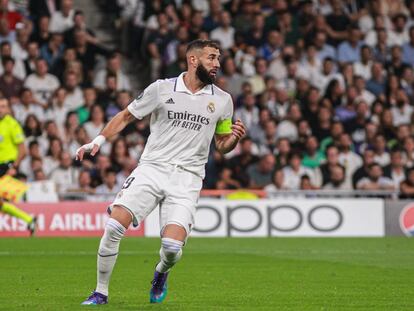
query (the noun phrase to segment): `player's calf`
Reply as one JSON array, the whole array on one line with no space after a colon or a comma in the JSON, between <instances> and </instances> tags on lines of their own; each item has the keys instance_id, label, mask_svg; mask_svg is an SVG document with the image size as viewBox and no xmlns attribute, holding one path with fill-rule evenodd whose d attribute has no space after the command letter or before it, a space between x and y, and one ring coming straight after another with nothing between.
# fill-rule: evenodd
<instances>
[{"instance_id":1,"label":"player's calf","mask_svg":"<svg viewBox=\"0 0 414 311\"><path fill-rule=\"evenodd\" d=\"M152 281L152 286L150 292L150 303L159 303L163 301L166 297L167 293L167 280L169 271L180 259L182 255L182 249L184 242L169 238L162 238L161 242L160 257L160 261L156 267L156 271L154 273L154 277Z\"/></svg>"}]
</instances>

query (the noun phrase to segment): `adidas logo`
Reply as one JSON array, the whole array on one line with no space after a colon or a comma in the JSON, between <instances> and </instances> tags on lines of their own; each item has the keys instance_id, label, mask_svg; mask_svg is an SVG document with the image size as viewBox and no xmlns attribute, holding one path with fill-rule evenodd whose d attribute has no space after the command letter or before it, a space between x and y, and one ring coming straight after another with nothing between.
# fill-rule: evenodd
<instances>
[{"instance_id":1,"label":"adidas logo","mask_svg":"<svg viewBox=\"0 0 414 311\"><path fill-rule=\"evenodd\" d=\"M171 98L170 98L164 103L167 104L175 104L174 100Z\"/></svg>"}]
</instances>

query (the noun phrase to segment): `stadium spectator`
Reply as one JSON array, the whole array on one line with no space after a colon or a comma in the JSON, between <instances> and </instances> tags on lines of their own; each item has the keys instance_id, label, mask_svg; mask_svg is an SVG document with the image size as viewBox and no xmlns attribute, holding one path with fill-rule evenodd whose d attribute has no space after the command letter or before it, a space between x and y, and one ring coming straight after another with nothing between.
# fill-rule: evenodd
<instances>
[{"instance_id":1,"label":"stadium spectator","mask_svg":"<svg viewBox=\"0 0 414 311\"><path fill-rule=\"evenodd\" d=\"M47 44L43 44L40 48L40 56L47 62L48 66L49 69L50 67L50 71L53 71L53 68L59 60L63 57L65 46L63 40L63 35L60 33L52 33L50 39Z\"/></svg>"},{"instance_id":2,"label":"stadium spectator","mask_svg":"<svg viewBox=\"0 0 414 311\"><path fill-rule=\"evenodd\" d=\"M390 162L390 155L386 148L386 141L384 136L380 134L379 134L375 136L373 148L374 154L374 161L383 167L387 166Z\"/></svg>"},{"instance_id":3,"label":"stadium spectator","mask_svg":"<svg viewBox=\"0 0 414 311\"><path fill-rule=\"evenodd\" d=\"M42 45L47 44L50 39L51 35L50 30L49 32L50 18L47 16L40 16L39 20L38 18L37 26L35 31L31 33L29 40L32 42L36 42L40 48Z\"/></svg>"},{"instance_id":4,"label":"stadium spectator","mask_svg":"<svg viewBox=\"0 0 414 311\"><path fill-rule=\"evenodd\" d=\"M231 25L232 20L231 19L231 15L226 11L221 11L220 16L220 26L212 30L210 34L210 38L219 42L222 49L225 50L230 49L234 44L235 30Z\"/></svg>"},{"instance_id":5,"label":"stadium spectator","mask_svg":"<svg viewBox=\"0 0 414 311\"><path fill-rule=\"evenodd\" d=\"M89 137L96 137L100 133L104 126L105 122L105 115L102 107L96 104L91 107L90 120L84 124L84 127Z\"/></svg>"},{"instance_id":6,"label":"stadium spectator","mask_svg":"<svg viewBox=\"0 0 414 311\"><path fill-rule=\"evenodd\" d=\"M61 3L60 10L54 11L51 15L49 28L50 32L62 33L68 30L74 26L74 16L75 12L73 8L73 0L62 0Z\"/></svg>"},{"instance_id":7,"label":"stadium spectator","mask_svg":"<svg viewBox=\"0 0 414 311\"><path fill-rule=\"evenodd\" d=\"M78 182L79 172L77 168L71 166L72 162L72 158L70 154L65 151L60 152L59 166L52 171L50 175L50 179L56 183L57 191L63 193L71 189L78 189Z\"/></svg>"},{"instance_id":8,"label":"stadium spectator","mask_svg":"<svg viewBox=\"0 0 414 311\"><path fill-rule=\"evenodd\" d=\"M13 58L9 57L2 57L2 64L4 69L4 73L0 77L0 90L4 97L6 97L12 104L16 103L23 87L23 81L15 76L13 72L15 62Z\"/></svg>"},{"instance_id":9,"label":"stadium spectator","mask_svg":"<svg viewBox=\"0 0 414 311\"><path fill-rule=\"evenodd\" d=\"M401 192L400 198L404 199L407 198L413 198L414 196L414 168L410 168L407 172L407 176L405 180L401 182L400 186Z\"/></svg>"},{"instance_id":10,"label":"stadium spectator","mask_svg":"<svg viewBox=\"0 0 414 311\"><path fill-rule=\"evenodd\" d=\"M391 161L390 159L390 164L384 167L384 176L390 178L394 183L394 185L395 189L399 190L400 185L406 178L406 174L401 150L397 149L393 149L395 150L392 150L390 155Z\"/></svg>"},{"instance_id":11,"label":"stadium spectator","mask_svg":"<svg viewBox=\"0 0 414 311\"><path fill-rule=\"evenodd\" d=\"M218 179L216 183L215 188L220 190L231 189L239 189L241 188L241 184L238 180L233 177L232 171L230 168L224 167L220 173L219 179Z\"/></svg>"},{"instance_id":12,"label":"stadium spectator","mask_svg":"<svg viewBox=\"0 0 414 311\"><path fill-rule=\"evenodd\" d=\"M284 185L284 174L282 169L277 169L273 172L272 177L272 183L264 187L264 190L269 198L275 196L280 193L281 190L285 190Z\"/></svg>"},{"instance_id":13,"label":"stadium spectator","mask_svg":"<svg viewBox=\"0 0 414 311\"><path fill-rule=\"evenodd\" d=\"M39 58L40 54L39 46L37 42L35 41L30 41L27 45L27 57L24 61L24 66L26 74L27 75L29 75L35 72L37 58Z\"/></svg>"},{"instance_id":14,"label":"stadium spectator","mask_svg":"<svg viewBox=\"0 0 414 311\"><path fill-rule=\"evenodd\" d=\"M330 168L329 175L329 182L325 184L322 188L322 189L327 190L350 190L349 184L348 186L346 182L346 177L345 170L343 166L337 164Z\"/></svg>"},{"instance_id":15,"label":"stadium spectator","mask_svg":"<svg viewBox=\"0 0 414 311\"><path fill-rule=\"evenodd\" d=\"M346 171L347 177L351 177L357 169L362 165L362 161L361 157L352 150L352 141L348 133L343 133L339 138L338 147L340 152L339 155L339 163L344 167Z\"/></svg>"},{"instance_id":16,"label":"stadium spectator","mask_svg":"<svg viewBox=\"0 0 414 311\"><path fill-rule=\"evenodd\" d=\"M28 76L24 83L24 86L32 91L36 102L45 107L46 107L53 93L60 85L58 79L53 75L48 72L48 67L47 62L43 59L40 58L36 60L36 71Z\"/></svg>"},{"instance_id":17,"label":"stadium spectator","mask_svg":"<svg viewBox=\"0 0 414 311\"><path fill-rule=\"evenodd\" d=\"M31 90L27 88L23 88L20 92L20 97L18 101L12 107L13 113L18 121L22 124L24 124L28 115L33 115L41 122L45 121L45 116L43 108L34 100L33 95Z\"/></svg>"},{"instance_id":18,"label":"stadium spectator","mask_svg":"<svg viewBox=\"0 0 414 311\"><path fill-rule=\"evenodd\" d=\"M305 175L312 176L312 183L316 181L314 173L312 170L301 165L302 158L300 153L292 152L289 158L289 165L283 168L284 180L284 188L291 190L299 190L301 185L301 177Z\"/></svg>"},{"instance_id":19,"label":"stadium spectator","mask_svg":"<svg viewBox=\"0 0 414 311\"><path fill-rule=\"evenodd\" d=\"M122 184L118 184L117 181L117 177L116 179L117 172L112 168L107 168L103 176L103 184L100 185L96 187L95 192L98 196L97 199L100 200L105 201L109 201L107 200L111 198L107 195L111 194L114 195L120 191L121 189Z\"/></svg>"},{"instance_id":20,"label":"stadium spectator","mask_svg":"<svg viewBox=\"0 0 414 311\"><path fill-rule=\"evenodd\" d=\"M130 90L131 88L129 79L122 70L122 55L118 53L114 53L108 57L107 61L107 65L106 69L101 70L96 73L94 81L94 86L99 89L103 89L105 86L105 82L107 75L114 75L116 78L116 90Z\"/></svg>"},{"instance_id":21,"label":"stadium spectator","mask_svg":"<svg viewBox=\"0 0 414 311\"><path fill-rule=\"evenodd\" d=\"M358 190L374 190L378 191L383 190L395 190L394 182L390 178L383 176L383 171L380 165L376 163L372 163L369 167L368 176L363 178L358 182L356 186Z\"/></svg>"},{"instance_id":22,"label":"stadium spectator","mask_svg":"<svg viewBox=\"0 0 414 311\"><path fill-rule=\"evenodd\" d=\"M326 160L325 156L323 152L319 150L319 146L317 138L314 136L309 136L307 139L305 147L306 148L303 155L302 161L302 165L308 168L314 169L318 167Z\"/></svg>"},{"instance_id":23,"label":"stadium spectator","mask_svg":"<svg viewBox=\"0 0 414 311\"><path fill-rule=\"evenodd\" d=\"M63 83L66 94L64 98L64 105L66 109L71 111L79 108L84 105L84 100L83 93L79 84L78 75L73 71L66 71L64 75L64 83Z\"/></svg>"},{"instance_id":24,"label":"stadium spectator","mask_svg":"<svg viewBox=\"0 0 414 311\"><path fill-rule=\"evenodd\" d=\"M274 169L275 163L275 157L269 153L264 155L260 158L259 162L251 164L247 169L247 173L250 181L249 188L254 189L259 189L264 187L272 182L272 173Z\"/></svg>"}]
</instances>

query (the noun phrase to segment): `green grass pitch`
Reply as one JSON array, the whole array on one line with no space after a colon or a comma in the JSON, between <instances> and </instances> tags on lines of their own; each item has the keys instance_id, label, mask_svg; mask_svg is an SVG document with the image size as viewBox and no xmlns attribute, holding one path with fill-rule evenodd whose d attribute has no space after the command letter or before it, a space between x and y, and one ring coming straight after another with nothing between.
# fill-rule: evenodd
<instances>
[{"instance_id":1,"label":"green grass pitch","mask_svg":"<svg viewBox=\"0 0 414 311\"><path fill-rule=\"evenodd\" d=\"M159 305L149 305L148 294L154 266L158 259L159 239L139 238L126 238L122 241L120 255L111 280L109 304L105 306L79 306L95 285L96 251L100 239L94 238L17 238L13 239L0 239L0 310L209 310L362 310L414 310L414 239L402 238L348 238L287 238L253 239L243 238L219 239L191 238L184 250L184 256L170 274L169 285L169 294L165 302Z\"/></svg>"}]
</instances>

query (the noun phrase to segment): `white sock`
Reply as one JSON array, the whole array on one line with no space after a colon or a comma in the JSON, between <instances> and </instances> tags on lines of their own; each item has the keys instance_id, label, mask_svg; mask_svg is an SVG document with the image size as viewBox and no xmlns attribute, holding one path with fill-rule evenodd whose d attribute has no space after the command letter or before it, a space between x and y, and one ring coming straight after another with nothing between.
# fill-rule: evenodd
<instances>
[{"instance_id":1,"label":"white sock","mask_svg":"<svg viewBox=\"0 0 414 311\"><path fill-rule=\"evenodd\" d=\"M116 261L117 259L120 242L126 230L116 219L110 218L106 223L104 235L102 236L99 247L97 259L97 282L96 291L107 296L108 294L108 290L110 277Z\"/></svg>"},{"instance_id":2,"label":"white sock","mask_svg":"<svg viewBox=\"0 0 414 311\"><path fill-rule=\"evenodd\" d=\"M168 272L173 265L178 262L182 255L182 248L184 244L182 241L175 240L170 238L162 238L161 241L160 257L160 261L156 267L156 271L163 273Z\"/></svg>"}]
</instances>

